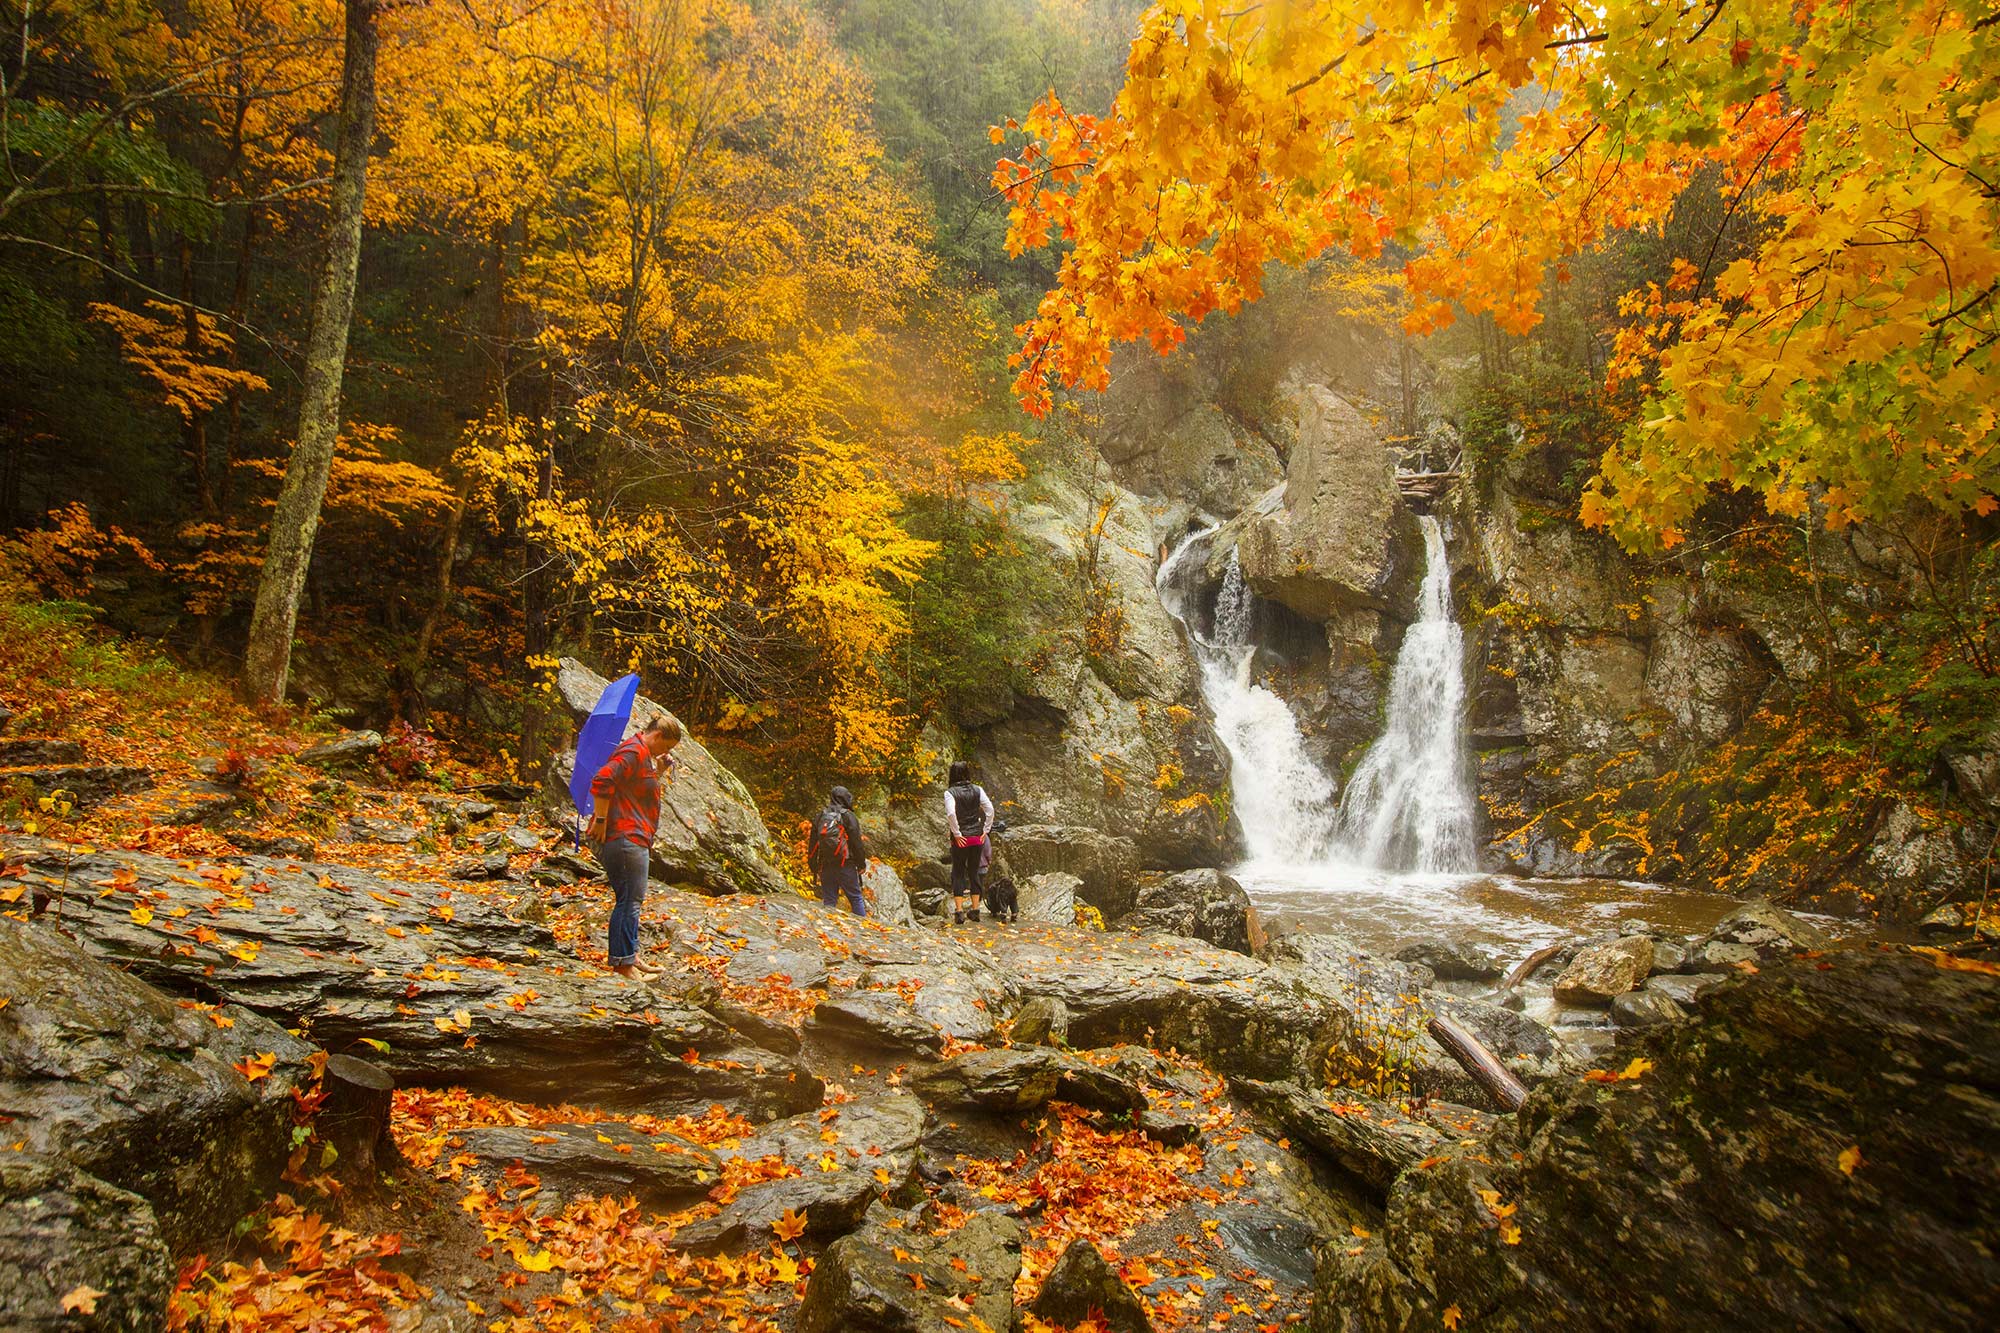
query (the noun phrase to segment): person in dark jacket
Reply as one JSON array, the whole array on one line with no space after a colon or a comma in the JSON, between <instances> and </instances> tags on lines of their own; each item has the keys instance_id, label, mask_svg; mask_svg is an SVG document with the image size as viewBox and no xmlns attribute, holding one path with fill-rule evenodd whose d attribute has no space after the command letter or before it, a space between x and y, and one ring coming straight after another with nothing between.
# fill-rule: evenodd
<instances>
[{"instance_id":1,"label":"person in dark jacket","mask_svg":"<svg viewBox=\"0 0 2000 1333\"><path fill-rule=\"evenodd\" d=\"M994 807L988 794L971 780L969 763L956 760L949 769L949 784L944 795L948 831L951 836L951 886L953 902L953 923L978 922L984 891L984 866L987 842L994 822Z\"/></svg>"},{"instance_id":2,"label":"person in dark jacket","mask_svg":"<svg viewBox=\"0 0 2000 1333\"><path fill-rule=\"evenodd\" d=\"M831 788L829 804L814 822L808 839L807 861L817 880L822 903L829 907L837 906L839 897L844 893L854 916L865 918L868 914L862 891L862 877L867 859L865 840L849 789L838 785Z\"/></svg>"}]
</instances>

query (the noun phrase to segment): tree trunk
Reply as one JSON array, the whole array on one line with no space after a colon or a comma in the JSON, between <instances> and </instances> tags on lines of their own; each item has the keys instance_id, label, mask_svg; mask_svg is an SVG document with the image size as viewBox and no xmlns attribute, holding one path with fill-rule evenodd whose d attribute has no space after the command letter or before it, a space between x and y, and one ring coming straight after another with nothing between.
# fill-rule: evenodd
<instances>
[{"instance_id":1,"label":"tree trunk","mask_svg":"<svg viewBox=\"0 0 2000 1333\"><path fill-rule=\"evenodd\" d=\"M244 690L251 703L281 703L288 679L292 639L338 433L342 376L357 281L367 163L375 121L375 64L378 45L377 0L347 0L339 135L333 174L331 216L325 258L316 282L307 340L299 429L272 521L269 545L261 573L245 663Z\"/></svg>"}]
</instances>

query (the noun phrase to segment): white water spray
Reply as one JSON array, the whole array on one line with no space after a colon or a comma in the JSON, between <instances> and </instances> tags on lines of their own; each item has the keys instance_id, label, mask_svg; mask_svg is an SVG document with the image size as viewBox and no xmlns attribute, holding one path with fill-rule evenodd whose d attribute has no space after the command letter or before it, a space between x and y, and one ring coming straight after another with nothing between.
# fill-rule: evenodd
<instances>
[{"instance_id":1,"label":"white water spray","mask_svg":"<svg viewBox=\"0 0 2000 1333\"><path fill-rule=\"evenodd\" d=\"M1391 678L1385 731L1364 756L1349 782L1341 807L1338 855L1377 868L1437 873L1464 873L1478 870L1473 800L1463 734L1465 691L1462 630L1452 617L1449 566L1441 527L1433 516L1420 516L1428 563L1420 592L1419 619L1407 631Z\"/></svg>"},{"instance_id":2,"label":"white water spray","mask_svg":"<svg viewBox=\"0 0 2000 1333\"><path fill-rule=\"evenodd\" d=\"M1331 847L1335 810L1335 785L1306 752L1295 717L1283 699L1252 679L1254 603L1233 552L1215 605L1212 639L1197 630L1194 598L1214 527L1191 534L1162 564L1156 581L1164 606L1186 627L1203 674L1202 690L1213 714L1217 733L1231 758L1233 802L1253 860L1303 865L1324 859Z\"/></svg>"}]
</instances>

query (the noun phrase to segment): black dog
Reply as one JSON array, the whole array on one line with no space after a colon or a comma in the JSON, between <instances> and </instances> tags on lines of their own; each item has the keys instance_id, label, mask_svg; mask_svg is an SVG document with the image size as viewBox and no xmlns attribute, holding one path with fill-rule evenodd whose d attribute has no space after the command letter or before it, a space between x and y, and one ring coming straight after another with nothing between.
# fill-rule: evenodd
<instances>
[{"instance_id":1,"label":"black dog","mask_svg":"<svg viewBox=\"0 0 2000 1333\"><path fill-rule=\"evenodd\" d=\"M1018 897L1016 887L1011 877L1000 876L988 882L985 903L990 916L996 921L1003 920L1014 923L1018 918Z\"/></svg>"}]
</instances>

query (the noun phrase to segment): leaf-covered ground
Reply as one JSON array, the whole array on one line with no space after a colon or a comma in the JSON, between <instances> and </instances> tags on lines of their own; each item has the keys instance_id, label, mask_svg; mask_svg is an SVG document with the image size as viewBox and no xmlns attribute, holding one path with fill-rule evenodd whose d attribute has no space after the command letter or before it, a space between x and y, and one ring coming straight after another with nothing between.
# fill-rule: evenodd
<instances>
[{"instance_id":1,"label":"leaf-covered ground","mask_svg":"<svg viewBox=\"0 0 2000 1333\"><path fill-rule=\"evenodd\" d=\"M288 1188L245 1224L233 1249L189 1258L180 1275L172 1326L216 1330L452 1329L789 1330L819 1247L805 1237L806 1216L786 1216L771 1244L744 1254L702 1255L674 1248L675 1233L714 1215L748 1185L799 1169L777 1158L725 1158L708 1198L679 1212L657 1212L628 1197L543 1198L542 1183L516 1165L493 1174L462 1149L468 1129L618 1123L663 1151L736 1145L753 1127L718 1108L700 1117L615 1116L577 1106L529 1104L452 1088L405 1088L396 1094L392 1128L403 1165L371 1186L341 1186L306 1141L294 1159ZM601 885L535 887L525 876L563 843L527 813L450 833L422 801L481 778L441 757L399 778L380 767L335 777L297 760L298 751L328 736L290 716L257 717L241 708L221 684L96 638L76 616L10 597L0 607L0 702L13 713L8 734L79 742L90 764L128 764L151 770L150 788L81 807L0 776L9 830L90 846L122 847L185 859L187 891L133 903L130 911L176 933L196 911L224 909L244 888L208 859L287 837L313 844L315 860L439 886L441 914L451 898L485 896L546 922L586 969L601 967L606 900ZM1071 1240L1093 1239L1149 1304L1157 1329L1278 1329L1303 1319L1302 1299L1231 1259L1216 1237L1214 1211L1296 1164L1238 1121L1217 1079L1173 1056L1204 1092L1176 1109L1201 1127L1194 1143L1172 1147L1064 1102L1015 1120L989 1141L976 1135L924 1185L933 1229L950 1232L971 1216L959 1200L1007 1207L1028 1232L1016 1295L1025 1305ZM708 940L696 932L675 965L708 973L727 999L797 1029L822 995L775 971L747 984L728 965L743 941ZM822 1171L870 1170L865 1153L841 1141L840 1107L862 1095L902 1085L908 1069L882 1061L828 1070ZM492 830L509 825L533 833L532 849L503 843L510 879L454 882L452 866L490 851ZM647 908L646 939L659 948L679 925L678 893L656 891ZM818 947L839 957L866 927L842 918L819 932ZM356 835L355 819L421 830L407 843ZM214 801L221 831L184 818L195 800ZM4 910L25 915L31 905L1 889ZM132 891L114 881L88 887L97 895ZM954 1040L946 1054L977 1048ZM1050 1327L1027 1315L1031 1333Z\"/></svg>"}]
</instances>

